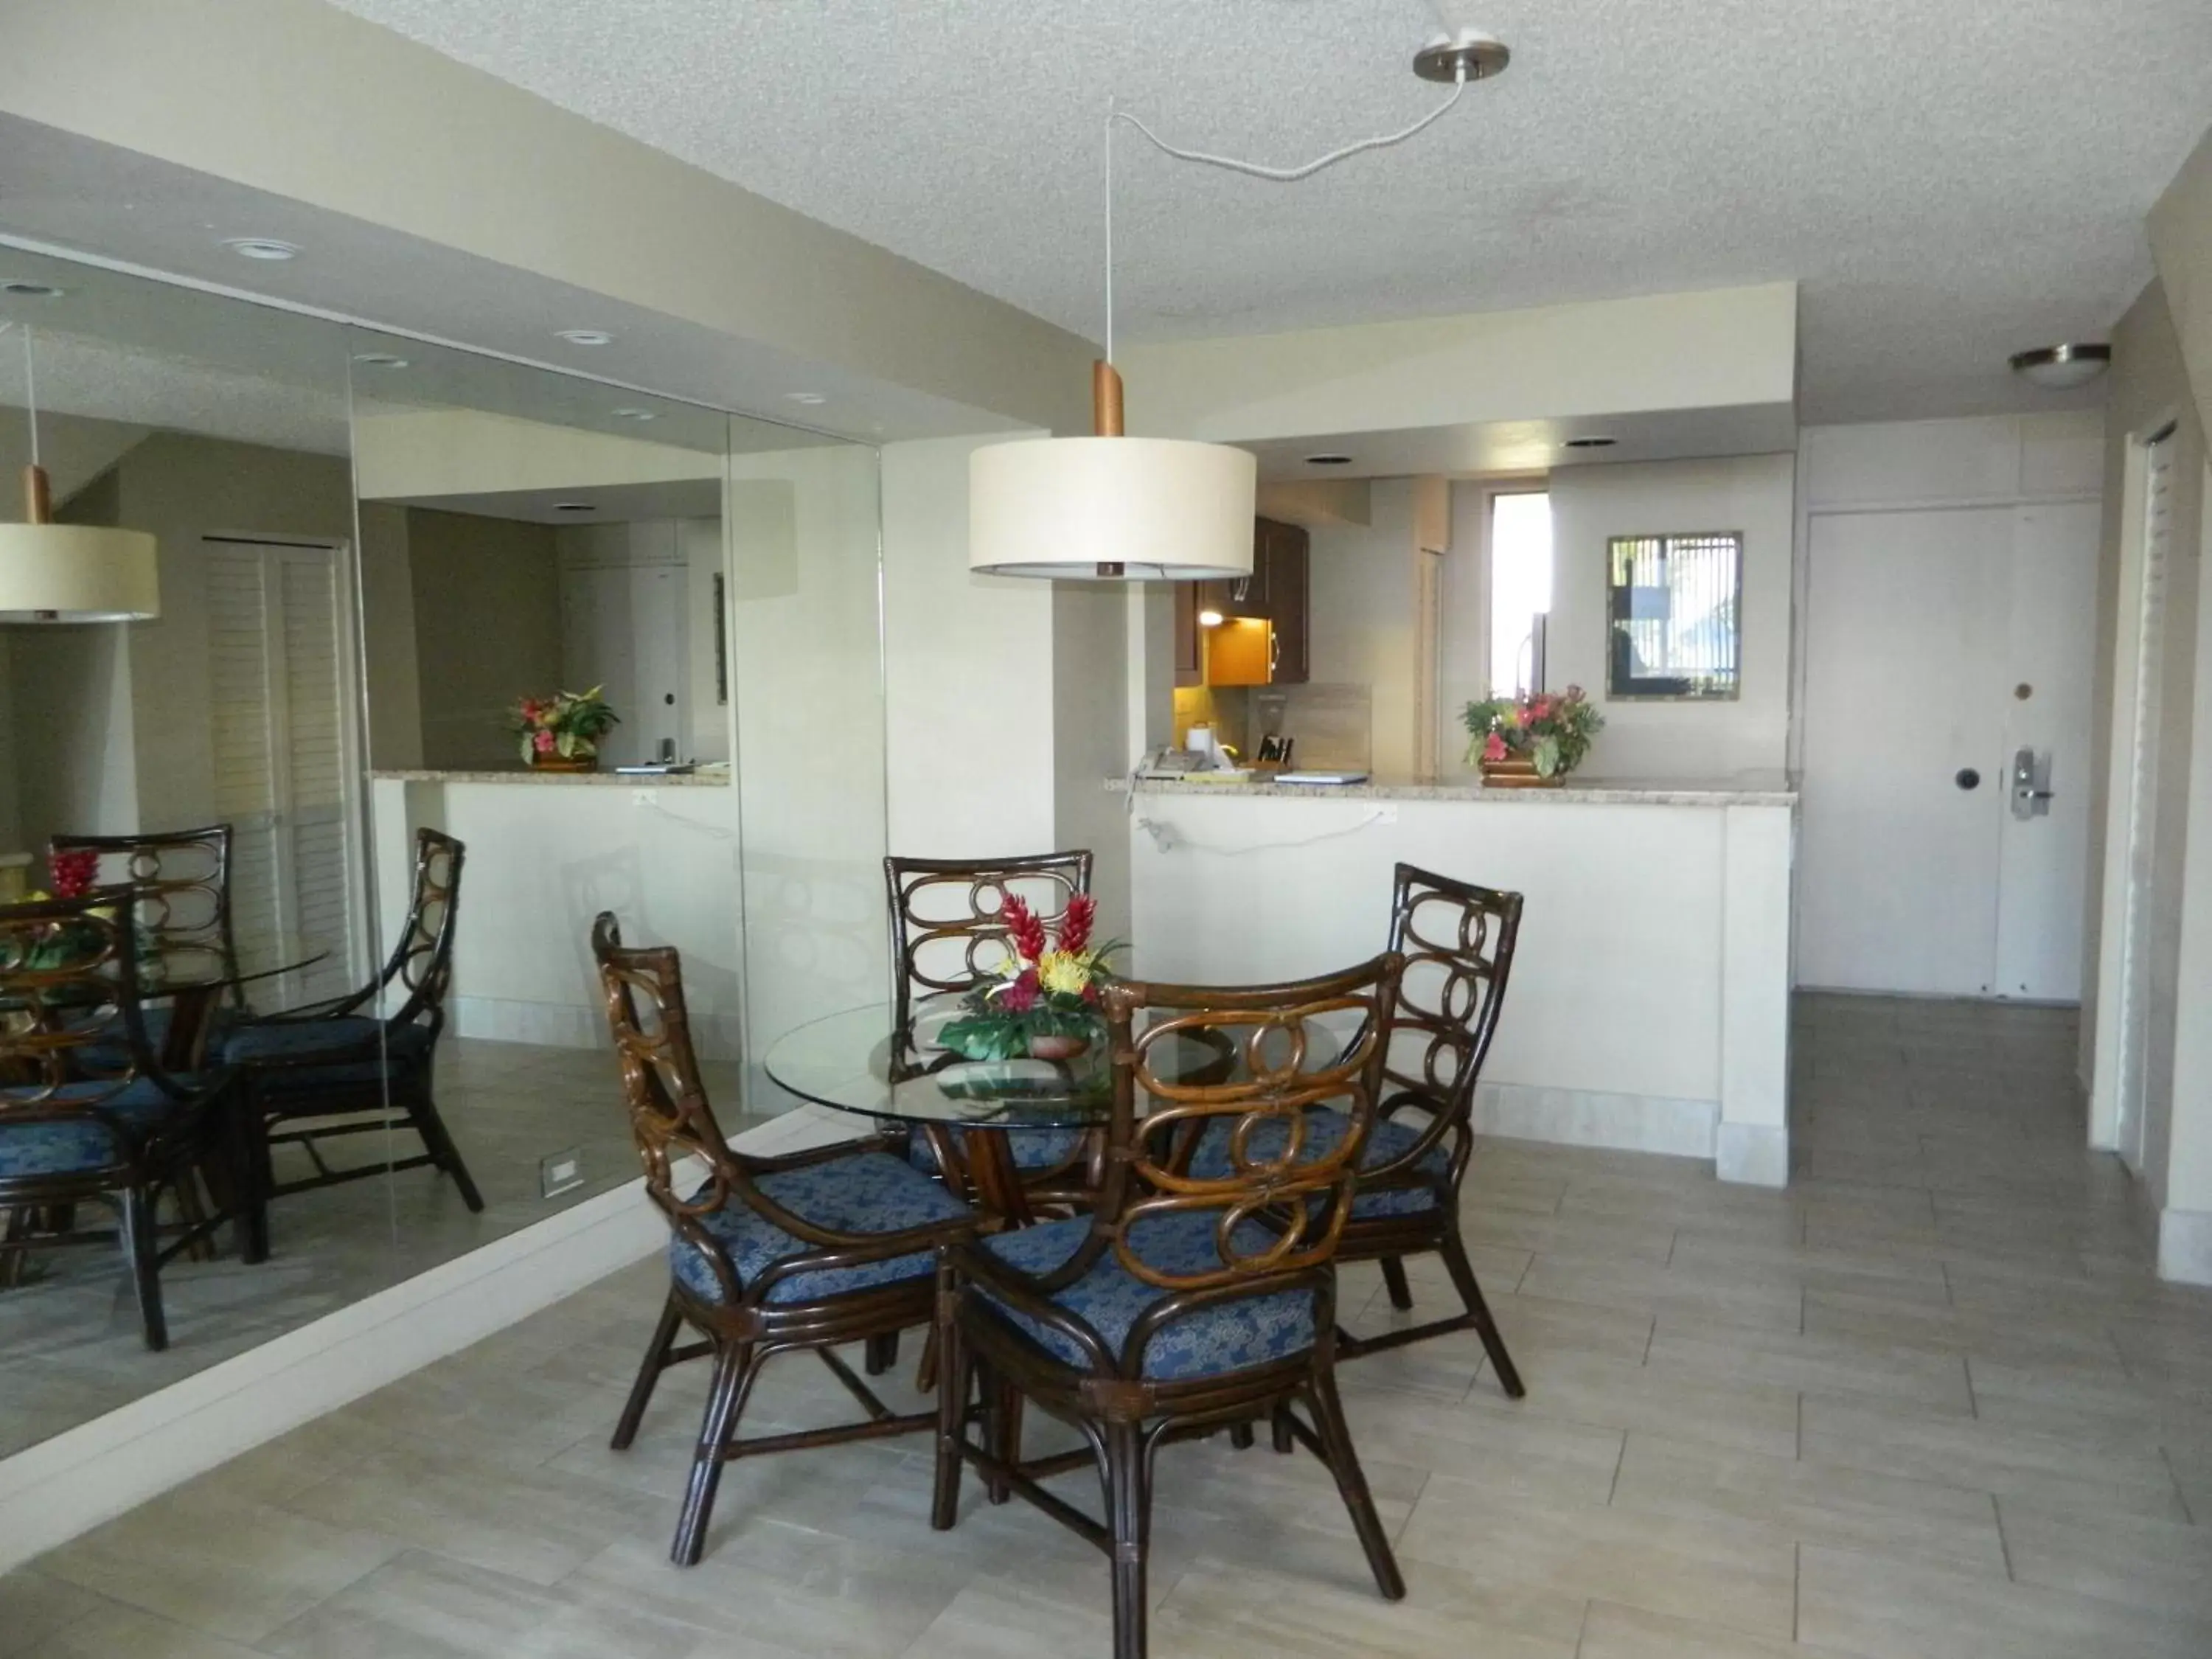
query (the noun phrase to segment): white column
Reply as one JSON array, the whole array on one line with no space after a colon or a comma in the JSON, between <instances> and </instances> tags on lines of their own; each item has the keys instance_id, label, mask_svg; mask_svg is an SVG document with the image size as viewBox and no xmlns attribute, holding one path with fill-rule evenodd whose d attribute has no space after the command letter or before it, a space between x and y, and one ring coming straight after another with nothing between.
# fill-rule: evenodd
<instances>
[{"instance_id":1,"label":"white column","mask_svg":"<svg viewBox=\"0 0 2212 1659\"><path fill-rule=\"evenodd\" d=\"M1721 1042L1721 1118L1716 1139L1716 1172L1721 1180L1774 1187L1786 1186L1789 1173L1788 1109L1790 950L1790 872L1794 833L1794 808L1736 805L1725 809Z\"/></svg>"}]
</instances>

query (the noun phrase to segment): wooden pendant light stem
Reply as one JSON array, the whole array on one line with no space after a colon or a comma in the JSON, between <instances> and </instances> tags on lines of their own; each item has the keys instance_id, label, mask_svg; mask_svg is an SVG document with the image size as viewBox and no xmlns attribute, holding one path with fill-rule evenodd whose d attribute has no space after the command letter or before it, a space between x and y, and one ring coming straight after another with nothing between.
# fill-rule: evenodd
<instances>
[{"instance_id":1,"label":"wooden pendant light stem","mask_svg":"<svg viewBox=\"0 0 2212 1659\"><path fill-rule=\"evenodd\" d=\"M23 470L26 522L32 525L46 525L52 523L51 488L47 474L40 465L27 465Z\"/></svg>"},{"instance_id":2,"label":"wooden pendant light stem","mask_svg":"<svg viewBox=\"0 0 2212 1659\"><path fill-rule=\"evenodd\" d=\"M1123 404L1123 385L1118 372L1109 362L1099 360L1093 362L1094 435L1103 437L1124 436Z\"/></svg>"}]
</instances>

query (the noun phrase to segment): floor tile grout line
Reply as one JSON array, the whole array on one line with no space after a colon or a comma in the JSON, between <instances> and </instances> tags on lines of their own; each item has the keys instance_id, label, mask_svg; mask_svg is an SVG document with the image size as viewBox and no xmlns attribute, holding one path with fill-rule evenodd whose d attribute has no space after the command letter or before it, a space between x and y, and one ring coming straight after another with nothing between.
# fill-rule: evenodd
<instances>
[{"instance_id":1,"label":"floor tile grout line","mask_svg":"<svg viewBox=\"0 0 2212 1659\"><path fill-rule=\"evenodd\" d=\"M2014 1568L2008 1542L2003 1522L2001 1501L1997 1494L1990 1493L1990 1498L1993 1522L1996 1528L2001 1553L2008 1580L2016 1583L2021 1582Z\"/></svg>"},{"instance_id":2,"label":"floor tile grout line","mask_svg":"<svg viewBox=\"0 0 2212 1659\"><path fill-rule=\"evenodd\" d=\"M2181 1481L2179 1470L2175 1466L2171 1449L2162 1443L2159 1449L2174 1487L2175 1494L2185 1517L2192 1527L2197 1524L2186 1490Z\"/></svg>"}]
</instances>

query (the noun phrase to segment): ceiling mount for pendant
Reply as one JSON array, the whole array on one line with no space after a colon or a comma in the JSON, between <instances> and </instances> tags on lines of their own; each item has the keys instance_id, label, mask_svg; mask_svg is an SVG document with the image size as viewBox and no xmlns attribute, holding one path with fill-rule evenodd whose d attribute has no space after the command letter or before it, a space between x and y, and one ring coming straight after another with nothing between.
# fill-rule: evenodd
<instances>
[{"instance_id":1,"label":"ceiling mount for pendant","mask_svg":"<svg viewBox=\"0 0 2212 1659\"><path fill-rule=\"evenodd\" d=\"M1421 79L1441 83L1470 82L1493 78L1503 73L1510 62L1510 50L1500 40L1478 30L1468 29L1449 39L1440 38L1419 52L1413 60L1414 71Z\"/></svg>"}]
</instances>

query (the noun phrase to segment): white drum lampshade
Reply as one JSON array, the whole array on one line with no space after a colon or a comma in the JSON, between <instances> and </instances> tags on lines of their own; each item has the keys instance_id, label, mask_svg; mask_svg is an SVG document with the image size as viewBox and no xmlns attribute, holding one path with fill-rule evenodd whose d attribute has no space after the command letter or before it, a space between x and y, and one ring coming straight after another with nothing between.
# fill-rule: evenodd
<instances>
[{"instance_id":1,"label":"white drum lampshade","mask_svg":"<svg viewBox=\"0 0 2212 1659\"><path fill-rule=\"evenodd\" d=\"M144 532L98 526L0 523L0 623L125 622L153 619L160 613L155 538Z\"/></svg>"},{"instance_id":2,"label":"white drum lampshade","mask_svg":"<svg viewBox=\"0 0 2212 1659\"><path fill-rule=\"evenodd\" d=\"M976 449L970 462L970 567L976 574L1072 580L1234 580L1252 574L1257 459L1247 450L1180 440L1101 436L1019 441Z\"/></svg>"}]
</instances>

